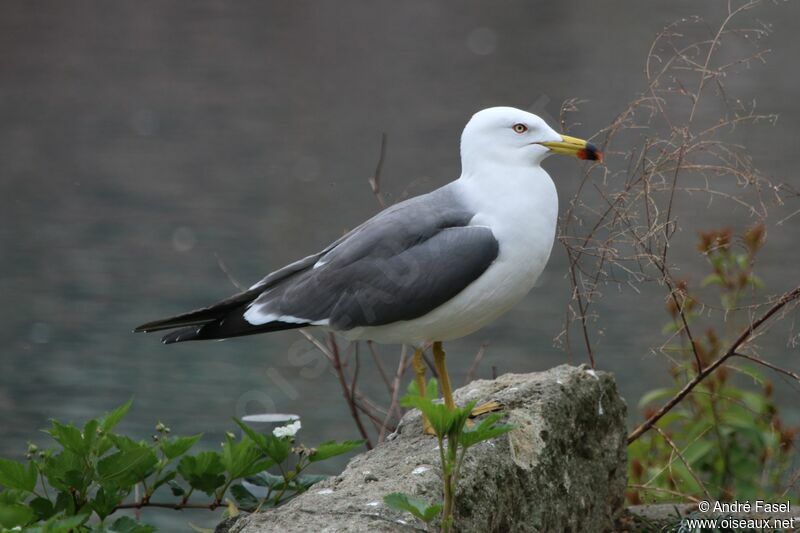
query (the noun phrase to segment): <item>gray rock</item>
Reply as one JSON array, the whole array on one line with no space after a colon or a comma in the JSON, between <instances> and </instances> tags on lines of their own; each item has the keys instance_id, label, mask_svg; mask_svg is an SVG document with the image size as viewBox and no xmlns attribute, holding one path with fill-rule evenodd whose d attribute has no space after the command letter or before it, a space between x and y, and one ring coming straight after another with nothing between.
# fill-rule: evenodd
<instances>
[{"instance_id":1,"label":"gray rock","mask_svg":"<svg viewBox=\"0 0 800 533\"><path fill-rule=\"evenodd\" d=\"M498 400L505 406L509 421L518 427L509 434L477 445L469 450L458 487L456 525L458 531L482 532L531 531L602 531L612 529L615 515L621 510L626 482L625 405L610 374L564 365L543 373L506 374L495 380L478 380L455 392L456 402ZM245 516L225 525L230 533L257 533L271 531L393 532L425 530L425 525L409 515L387 508L382 499L388 493L399 491L436 501L442 499L438 450L435 438L422 432L419 411L406 413L393 439L352 459L343 474L325 481L278 509Z\"/></svg>"}]
</instances>

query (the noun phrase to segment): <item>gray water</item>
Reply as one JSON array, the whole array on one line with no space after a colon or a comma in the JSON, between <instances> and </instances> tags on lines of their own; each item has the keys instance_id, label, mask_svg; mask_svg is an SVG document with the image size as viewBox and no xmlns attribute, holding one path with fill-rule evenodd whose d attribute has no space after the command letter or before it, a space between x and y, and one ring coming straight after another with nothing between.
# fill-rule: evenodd
<instances>
[{"instance_id":1,"label":"gray water","mask_svg":"<svg viewBox=\"0 0 800 533\"><path fill-rule=\"evenodd\" d=\"M208 344L160 345L157 337L129 333L139 323L211 303L235 291L217 258L246 286L282 264L319 249L378 210L366 181L375 167L381 132L387 132L390 144L383 172L384 190L390 202L430 190L459 175L458 136L469 115L485 106L513 105L557 117L560 102L569 97L587 98L575 133L589 135L609 122L643 87L642 63L655 33L676 17L700 14L717 23L724 2L644 2L632 0L617 2L167 2L3 2L0 6L0 263L0 456L22 458L27 439L47 443L39 432L50 417L81 422L134 397L136 402L122 429L144 439L160 419L179 433L206 433L205 446L215 446L235 416L264 410L301 414L304 442L357 437L337 384L294 331ZM565 254L558 245L539 287L512 312L476 334L449 344L450 368L457 384L464 380L469 360L484 340L490 346L479 373L544 370L569 359L552 341L561 328L569 295ZM751 16L772 25L769 60L734 82L746 99L758 98L761 111L781 114L776 127L759 126L746 139L762 172L797 185L798 73L800 3L766 4ZM598 367L615 372L623 395L633 407L644 390L668 383L664 359L649 353L666 318L660 295L610 291L597 307L604 317L597 352ZM775 293L797 283L797 218L772 226L760 273ZM676 215L711 226L749 224L742 213L687 204ZM575 192L581 171L576 161L547 161L563 199ZM767 343L770 360L798 369L798 353L781 338ZM779 381L777 395L784 405L797 405L797 391ZM213 516L184 515L175 522L214 523ZM395 365L398 349L385 347L387 366ZM694 260L690 277L702 278L702 261ZM364 384L379 397L381 388ZM572 362L584 362L579 350Z\"/></svg>"}]
</instances>

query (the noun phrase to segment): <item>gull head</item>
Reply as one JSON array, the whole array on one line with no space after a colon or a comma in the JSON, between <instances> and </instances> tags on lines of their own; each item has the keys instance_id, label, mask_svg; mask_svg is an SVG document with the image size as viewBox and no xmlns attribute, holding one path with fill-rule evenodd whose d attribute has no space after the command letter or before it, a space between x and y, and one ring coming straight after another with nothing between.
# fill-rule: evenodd
<instances>
[{"instance_id":1,"label":"gull head","mask_svg":"<svg viewBox=\"0 0 800 533\"><path fill-rule=\"evenodd\" d=\"M538 166L548 156L554 154L568 155L587 160L602 160L602 153L592 144L577 138L559 134L537 115L519 109L508 107L495 107L482 110L474 115L464 129L461 139L462 164L466 167L484 164L495 164L521 166Z\"/></svg>"}]
</instances>

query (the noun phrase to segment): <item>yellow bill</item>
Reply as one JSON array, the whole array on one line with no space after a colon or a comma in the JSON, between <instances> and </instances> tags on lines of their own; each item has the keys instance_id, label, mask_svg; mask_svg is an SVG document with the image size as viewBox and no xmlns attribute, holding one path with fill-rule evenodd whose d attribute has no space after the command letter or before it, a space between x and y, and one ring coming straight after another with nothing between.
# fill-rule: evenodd
<instances>
[{"instance_id":1,"label":"yellow bill","mask_svg":"<svg viewBox=\"0 0 800 533\"><path fill-rule=\"evenodd\" d=\"M557 141L541 142L540 144L550 149L553 153L572 156L585 160L602 161L603 157L602 152L593 144L581 139L565 135L562 135L562 141Z\"/></svg>"}]
</instances>

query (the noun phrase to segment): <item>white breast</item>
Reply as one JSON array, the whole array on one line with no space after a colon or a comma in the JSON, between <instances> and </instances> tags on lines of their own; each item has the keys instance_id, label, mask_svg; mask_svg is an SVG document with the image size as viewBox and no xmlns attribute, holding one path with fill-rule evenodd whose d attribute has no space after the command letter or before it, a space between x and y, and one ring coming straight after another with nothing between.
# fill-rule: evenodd
<instances>
[{"instance_id":1,"label":"white breast","mask_svg":"<svg viewBox=\"0 0 800 533\"><path fill-rule=\"evenodd\" d=\"M532 288L547 263L553 245L557 220L558 202L554 183L541 167L529 168L496 169L491 180L478 176L463 175L455 184L457 193L476 214L469 224L490 227L499 244L499 255L493 264L475 281L455 297L422 317L381 326L357 328L343 333L350 339L368 339L384 343L402 343L416 345L432 341L446 341L470 334L496 319L520 301Z\"/></svg>"}]
</instances>

